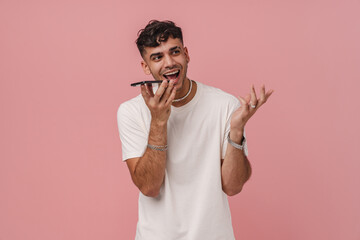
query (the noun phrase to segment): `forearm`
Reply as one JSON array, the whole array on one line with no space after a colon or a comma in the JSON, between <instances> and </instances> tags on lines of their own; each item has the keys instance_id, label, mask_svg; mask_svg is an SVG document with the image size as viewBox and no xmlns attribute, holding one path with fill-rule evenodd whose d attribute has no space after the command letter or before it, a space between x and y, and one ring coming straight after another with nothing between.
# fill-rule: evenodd
<instances>
[{"instance_id":1,"label":"forearm","mask_svg":"<svg viewBox=\"0 0 360 240\"><path fill-rule=\"evenodd\" d=\"M133 179L135 183L142 193L148 196L157 196L160 190L162 184L164 180L166 163L166 151L155 150L147 147L145 153L139 160L136 165L134 173ZM151 121L149 136L148 140L148 144L158 146L165 146L167 143L167 124L161 124Z\"/></svg>"},{"instance_id":2,"label":"forearm","mask_svg":"<svg viewBox=\"0 0 360 240\"><path fill-rule=\"evenodd\" d=\"M221 169L222 182L222 186L223 190L226 194L231 196L236 194L240 192L242 188L246 181L250 178L251 174L251 167L250 163L245 155L244 150L237 149L230 144L228 144L224 161L223 161ZM244 132L230 132L230 138L233 142L241 144L240 143Z\"/></svg>"}]
</instances>

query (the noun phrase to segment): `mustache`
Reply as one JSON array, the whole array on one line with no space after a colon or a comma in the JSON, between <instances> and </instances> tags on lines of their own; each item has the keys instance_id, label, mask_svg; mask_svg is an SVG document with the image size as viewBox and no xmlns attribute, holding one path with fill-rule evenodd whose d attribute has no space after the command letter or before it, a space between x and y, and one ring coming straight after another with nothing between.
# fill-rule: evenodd
<instances>
[{"instance_id":1,"label":"mustache","mask_svg":"<svg viewBox=\"0 0 360 240\"><path fill-rule=\"evenodd\" d=\"M160 74L163 74L169 71L169 70L173 70L176 69L180 70L183 68L179 65L175 65L177 66L168 67Z\"/></svg>"}]
</instances>

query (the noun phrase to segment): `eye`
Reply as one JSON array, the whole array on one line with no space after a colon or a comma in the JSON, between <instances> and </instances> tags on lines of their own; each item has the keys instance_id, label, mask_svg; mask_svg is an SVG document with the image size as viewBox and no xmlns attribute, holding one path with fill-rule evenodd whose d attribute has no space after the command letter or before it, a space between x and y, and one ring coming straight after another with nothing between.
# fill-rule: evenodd
<instances>
[{"instance_id":1,"label":"eye","mask_svg":"<svg viewBox=\"0 0 360 240\"><path fill-rule=\"evenodd\" d=\"M172 53L174 54L172 55L176 55L180 53L180 50L174 50Z\"/></svg>"},{"instance_id":2,"label":"eye","mask_svg":"<svg viewBox=\"0 0 360 240\"><path fill-rule=\"evenodd\" d=\"M160 60L162 56L158 55L159 56L155 56L151 59L154 61L159 61Z\"/></svg>"}]
</instances>

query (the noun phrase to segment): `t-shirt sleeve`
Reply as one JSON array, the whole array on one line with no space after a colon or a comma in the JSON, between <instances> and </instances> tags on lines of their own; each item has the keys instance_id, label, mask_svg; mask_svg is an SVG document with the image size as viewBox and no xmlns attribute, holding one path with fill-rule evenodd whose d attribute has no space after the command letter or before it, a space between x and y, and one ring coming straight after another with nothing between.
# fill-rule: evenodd
<instances>
[{"instance_id":1,"label":"t-shirt sleeve","mask_svg":"<svg viewBox=\"0 0 360 240\"><path fill-rule=\"evenodd\" d=\"M225 134L223 138L222 154L221 155L222 159L224 159L226 153L228 142L227 138L230 131L230 127L231 117L234 111L238 109L241 105L240 101L236 98L234 96L234 100L229 103L227 114L226 119L227 117L225 129ZM245 129L243 134L245 139L244 149L243 149L245 156L248 156L248 151L246 138Z\"/></svg>"},{"instance_id":2,"label":"t-shirt sleeve","mask_svg":"<svg viewBox=\"0 0 360 240\"><path fill-rule=\"evenodd\" d=\"M124 162L128 159L144 156L143 155L146 149L148 138L148 133L144 124L141 124L140 118L140 114L130 105L124 104L120 105L117 112L117 119L119 134L122 145L122 156Z\"/></svg>"}]
</instances>

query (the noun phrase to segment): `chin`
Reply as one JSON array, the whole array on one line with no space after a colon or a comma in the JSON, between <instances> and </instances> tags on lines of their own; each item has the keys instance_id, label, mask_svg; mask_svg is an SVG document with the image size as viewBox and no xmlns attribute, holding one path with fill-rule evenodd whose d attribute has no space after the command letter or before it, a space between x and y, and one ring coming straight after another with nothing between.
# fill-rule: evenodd
<instances>
[{"instance_id":1,"label":"chin","mask_svg":"<svg viewBox=\"0 0 360 240\"><path fill-rule=\"evenodd\" d=\"M186 79L186 78L180 80L179 78L175 84L175 86L179 87L178 88L177 91L183 90L181 89L184 87L184 83Z\"/></svg>"}]
</instances>

